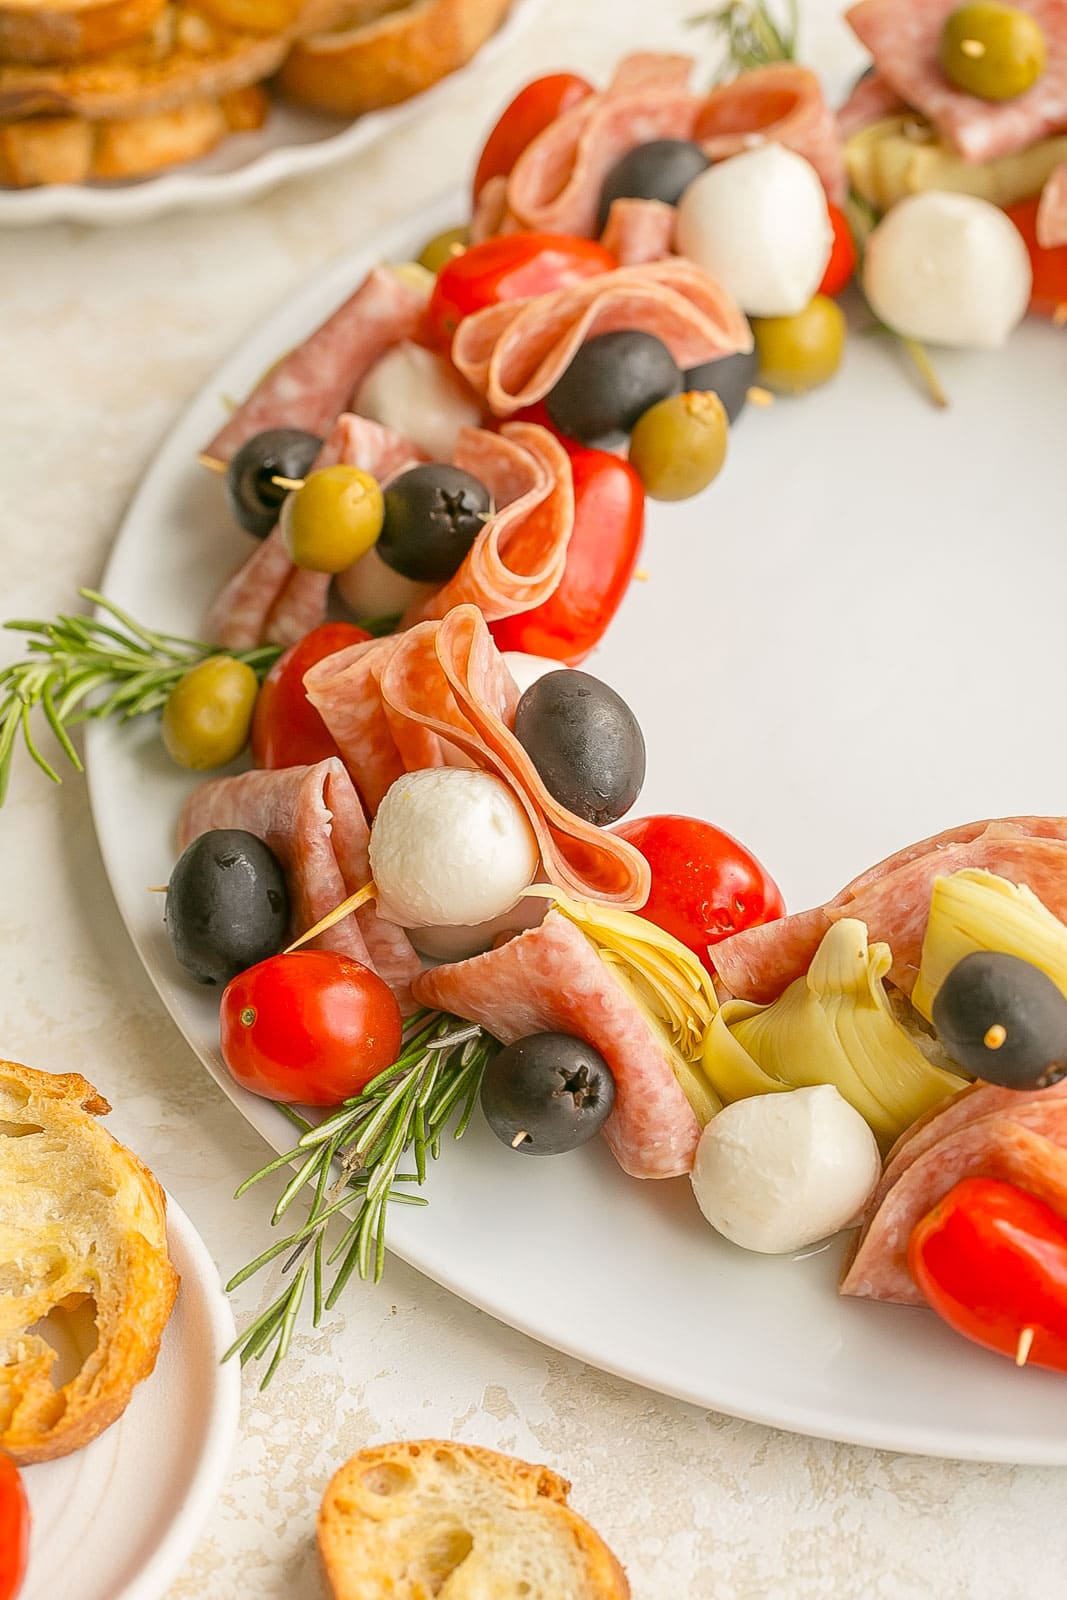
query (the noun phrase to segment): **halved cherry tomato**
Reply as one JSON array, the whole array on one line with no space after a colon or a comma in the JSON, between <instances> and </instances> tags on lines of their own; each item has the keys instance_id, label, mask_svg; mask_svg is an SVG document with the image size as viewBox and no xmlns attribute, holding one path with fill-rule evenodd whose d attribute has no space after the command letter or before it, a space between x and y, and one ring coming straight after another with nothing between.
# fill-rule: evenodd
<instances>
[{"instance_id":1,"label":"halved cherry tomato","mask_svg":"<svg viewBox=\"0 0 1067 1600\"><path fill-rule=\"evenodd\" d=\"M425 317L424 332L428 342L448 346L460 321L471 313L497 303L566 288L587 278L614 270L617 260L596 241L564 235L520 233L490 239L473 246L451 260L438 274Z\"/></svg>"},{"instance_id":2,"label":"halved cherry tomato","mask_svg":"<svg viewBox=\"0 0 1067 1600\"><path fill-rule=\"evenodd\" d=\"M738 840L706 821L671 814L628 820L612 830L635 846L647 858L653 871L650 895L640 914L678 939L695 953L708 971L714 973L714 961L708 947L744 929L775 920L786 912L781 892L760 862Z\"/></svg>"},{"instance_id":3,"label":"halved cherry tomato","mask_svg":"<svg viewBox=\"0 0 1067 1600\"><path fill-rule=\"evenodd\" d=\"M1038 245L1036 237L1036 219L1040 196L1035 196L1007 207L1006 212L1021 234L1030 257L1033 279L1029 311L1044 316L1053 316L1067 304L1067 245L1044 250Z\"/></svg>"},{"instance_id":4,"label":"halved cherry tomato","mask_svg":"<svg viewBox=\"0 0 1067 1600\"><path fill-rule=\"evenodd\" d=\"M958 1182L913 1229L908 1246L908 1265L915 1282L932 1308L954 1329L978 1344L1023 1362L1067 1373L1067 1221L1042 1200L1008 1182L975 1176Z\"/></svg>"},{"instance_id":5,"label":"halved cherry tomato","mask_svg":"<svg viewBox=\"0 0 1067 1600\"><path fill-rule=\"evenodd\" d=\"M604 634L627 591L640 553L644 527L645 494L639 478L629 463L607 452L586 448L565 440L571 460L575 500L575 515L563 577L550 599L532 610L489 624L498 648L545 656L573 666L583 661Z\"/></svg>"},{"instance_id":6,"label":"halved cherry tomato","mask_svg":"<svg viewBox=\"0 0 1067 1600\"><path fill-rule=\"evenodd\" d=\"M281 655L262 683L253 715L250 738L252 761L257 768L278 768L315 763L340 753L317 710L308 702L302 678L313 665L348 646L369 640L372 636L357 625L344 622L330 622L317 627Z\"/></svg>"},{"instance_id":7,"label":"halved cherry tomato","mask_svg":"<svg viewBox=\"0 0 1067 1600\"><path fill-rule=\"evenodd\" d=\"M832 202L828 202L828 212L833 231L833 240L830 257L818 290L819 294L832 297L842 292L850 281L855 270L857 259L856 249L848 222L842 210Z\"/></svg>"},{"instance_id":8,"label":"halved cherry tomato","mask_svg":"<svg viewBox=\"0 0 1067 1600\"><path fill-rule=\"evenodd\" d=\"M475 202L486 182L492 177L509 175L526 147L564 111L593 92L593 86L585 79L575 74L563 72L543 76L526 85L507 106L488 136L478 161L473 184L473 197Z\"/></svg>"},{"instance_id":9,"label":"halved cherry tomato","mask_svg":"<svg viewBox=\"0 0 1067 1600\"><path fill-rule=\"evenodd\" d=\"M0 1600L13 1600L20 1590L25 1573L29 1555L30 1517L28 1502L19 1472L13 1461L0 1451Z\"/></svg>"},{"instance_id":10,"label":"halved cherry tomato","mask_svg":"<svg viewBox=\"0 0 1067 1600\"><path fill-rule=\"evenodd\" d=\"M402 1019L394 994L378 976L358 962L335 951L301 950L268 958L235 977L224 990L220 1005L220 1036L223 1059L235 1080L248 1090L272 1100L330 1107L360 1092L371 1079L396 1059L401 1045Z\"/></svg>"}]
</instances>

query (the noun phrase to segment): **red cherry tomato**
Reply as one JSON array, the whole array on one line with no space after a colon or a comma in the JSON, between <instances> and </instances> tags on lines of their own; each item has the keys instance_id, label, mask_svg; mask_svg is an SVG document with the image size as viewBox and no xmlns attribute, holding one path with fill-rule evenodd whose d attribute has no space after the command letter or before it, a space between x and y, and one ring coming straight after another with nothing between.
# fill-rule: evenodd
<instances>
[{"instance_id":1,"label":"red cherry tomato","mask_svg":"<svg viewBox=\"0 0 1067 1600\"><path fill-rule=\"evenodd\" d=\"M13 1600L20 1590L25 1573L29 1554L30 1516L28 1503L20 1475L13 1461L0 1451L0 1600Z\"/></svg>"},{"instance_id":2,"label":"red cherry tomato","mask_svg":"<svg viewBox=\"0 0 1067 1600\"><path fill-rule=\"evenodd\" d=\"M914 1280L933 1309L958 1332L989 1349L1028 1363L1067 1373L1067 1222L1045 1202L1012 1184L976 1176L958 1182L915 1227L909 1240L908 1263Z\"/></svg>"},{"instance_id":3,"label":"red cherry tomato","mask_svg":"<svg viewBox=\"0 0 1067 1600\"><path fill-rule=\"evenodd\" d=\"M784 914L785 906L780 890L760 863L740 842L706 821L677 815L662 815L627 821L612 829L644 854L653 871L650 895L640 914L677 938L695 953L710 973L715 971L708 947L744 929L775 920Z\"/></svg>"},{"instance_id":4,"label":"red cherry tomato","mask_svg":"<svg viewBox=\"0 0 1067 1600\"><path fill-rule=\"evenodd\" d=\"M1030 311L1043 316L1054 316L1067 302L1067 245L1043 250L1036 242L1036 223L1039 195L1005 208L1021 234L1029 254L1033 276L1030 304Z\"/></svg>"},{"instance_id":5,"label":"red cherry tomato","mask_svg":"<svg viewBox=\"0 0 1067 1600\"><path fill-rule=\"evenodd\" d=\"M253 716L250 737L252 761L257 768L278 768L315 763L340 753L317 710L308 701L302 680L314 664L349 646L369 639L373 636L353 623L338 622L320 625L283 653L269 672L260 689Z\"/></svg>"},{"instance_id":6,"label":"red cherry tomato","mask_svg":"<svg viewBox=\"0 0 1067 1600\"><path fill-rule=\"evenodd\" d=\"M401 1045L402 1021L397 1001L385 983L361 963L334 951L303 950L271 957L240 974L225 987L220 1004L221 1055L236 1081L254 1093L273 1100L331 1107L360 1092L374 1076L395 1061Z\"/></svg>"},{"instance_id":7,"label":"red cherry tomato","mask_svg":"<svg viewBox=\"0 0 1067 1600\"><path fill-rule=\"evenodd\" d=\"M573 666L584 660L603 635L627 592L640 551L643 536L645 497L639 477L629 463L606 452L582 447L571 441L561 441L568 446L574 483L575 516L563 577L550 599L534 609L489 625L499 650L516 650L556 659Z\"/></svg>"},{"instance_id":8,"label":"red cherry tomato","mask_svg":"<svg viewBox=\"0 0 1067 1600\"><path fill-rule=\"evenodd\" d=\"M830 257L818 290L819 294L832 297L842 292L852 278L857 263L857 255L849 224L842 210L831 202L828 202L828 212L833 231L833 242Z\"/></svg>"},{"instance_id":9,"label":"red cherry tomato","mask_svg":"<svg viewBox=\"0 0 1067 1600\"><path fill-rule=\"evenodd\" d=\"M596 241L564 235L520 233L490 239L470 247L447 263L438 274L425 316L424 333L429 342L448 346L460 321L471 313L494 304L569 287L585 279L616 269L616 259Z\"/></svg>"},{"instance_id":10,"label":"red cherry tomato","mask_svg":"<svg viewBox=\"0 0 1067 1600\"><path fill-rule=\"evenodd\" d=\"M477 199L486 182L492 177L508 175L528 145L563 112L593 92L593 87L586 79L571 73L556 73L535 79L523 88L508 105L489 134L478 161L473 184L473 199Z\"/></svg>"}]
</instances>

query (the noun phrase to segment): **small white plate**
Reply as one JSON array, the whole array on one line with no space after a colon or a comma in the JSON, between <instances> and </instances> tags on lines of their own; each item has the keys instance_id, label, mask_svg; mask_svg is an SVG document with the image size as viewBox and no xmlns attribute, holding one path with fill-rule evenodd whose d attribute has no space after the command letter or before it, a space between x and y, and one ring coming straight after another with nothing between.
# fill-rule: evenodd
<instances>
[{"instance_id":1,"label":"small white plate","mask_svg":"<svg viewBox=\"0 0 1067 1600\"><path fill-rule=\"evenodd\" d=\"M22 1600L58 1600L75 1593L79 1600L159 1600L193 1548L226 1477L237 1433L240 1402L240 1368L236 1361L223 1364L220 1359L235 1337L234 1320L210 1255L187 1216L168 1195L168 1243L181 1286L153 1374L138 1387L124 1415L89 1446L61 1460L30 1466L23 1471L32 1511L31 1554Z\"/></svg>"},{"instance_id":2,"label":"small white plate","mask_svg":"<svg viewBox=\"0 0 1067 1600\"><path fill-rule=\"evenodd\" d=\"M361 153L407 120L436 104L456 80L502 56L533 17L543 0L514 0L506 21L469 64L406 102L352 120L328 116L275 101L266 125L259 131L231 136L212 154L156 176L117 182L46 186L24 190L0 188L0 226L21 226L66 221L95 225L115 225L139 221L183 208L216 208L247 200L290 178L318 171Z\"/></svg>"}]
</instances>

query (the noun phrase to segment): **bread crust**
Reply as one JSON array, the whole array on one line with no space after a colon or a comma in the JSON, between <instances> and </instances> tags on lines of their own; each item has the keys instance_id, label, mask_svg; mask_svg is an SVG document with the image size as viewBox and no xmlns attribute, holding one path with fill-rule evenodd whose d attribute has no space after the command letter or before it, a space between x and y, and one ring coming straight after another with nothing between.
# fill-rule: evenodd
<instances>
[{"instance_id":1,"label":"bread crust","mask_svg":"<svg viewBox=\"0 0 1067 1600\"><path fill-rule=\"evenodd\" d=\"M409 99L467 63L501 24L510 7L510 0L415 0L368 23L314 35L294 44L277 78L281 93L292 101L347 118Z\"/></svg>"},{"instance_id":2,"label":"bread crust","mask_svg":"<svg viewBox=\"0 0 1067 1600\"><path fill-rule=\"evenodd\" d=\"M21 1465L57 1458L85 1446L122 1414L137 1384L151 1373L178 1288L178 1276L167 1255L164 1192L150 1171L95 1120L111 1108L79 1075L51 1076L12 1062L0 1062L0 1281L16 1286L0 1294L0 1447ZM50 1378L56 1352L32 1328L57 1307L72 1307L91 1297L96 1306L97 1345L73 1378L57 1389Z\"/></svg>"},{"instance_id":3,"label":"bread crust","mask_svg":"<svg viewBox=\"0 0 1067 1600\"><path fill-rule=\"evenodd\" d=\"M20 0L0 0L0 62L37 65L75 61L118 49L149 31L167 0L55 0L43 5Z\"/></svg>"}]
</instances>

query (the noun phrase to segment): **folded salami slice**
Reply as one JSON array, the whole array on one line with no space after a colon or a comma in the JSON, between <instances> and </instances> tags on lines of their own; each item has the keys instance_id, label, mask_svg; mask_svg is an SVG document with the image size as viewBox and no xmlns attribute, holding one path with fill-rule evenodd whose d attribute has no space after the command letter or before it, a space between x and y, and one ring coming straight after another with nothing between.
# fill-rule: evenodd
<instances>
[{"instance_id":1,"label":"folded salami slice","mask_svg":"<svg viewBox=\"0 0 1067 1600\"><path fill-rule=\"evenodd\" d=\"M276 527L254 550L212 603L204 625L207 640L233 650L247 649L263 643L292 644L325 619L330 575L299 569L291 562ZM313 465L315 470L340 463L355 466L384 482L425 457L412 442L389 428L347 412L338 418Z\"/></svg>"},{"instance_id":2,"label":"folded salami slice","mask_svg":"<svg viewBox=\"0 0 1067 1600\"><path fill-rule=\"evenodd\" d=\"M894 90L874 69L859 79L846 100L838 109L836 115L837 130L842 140L846 141L856 133L880 120L907 112L909 109Z\"/></svg>"},{"instance_id":3,"label":"folded salami slice","mask_svg":"<svg viewBox=\"0 0 1067 1600\"><path fill-rule=\"evenodd\" d=\"M650 876L647 861L626 842L579 819L549 795L527 754L510 731L519 693L476 606L454 607L442 621L421 623L407 632L353 647L315 665L304 678L308 696L326 723L371 814L389 786L402 772L443 765L470 764L496 774L507 784L528 815L539 844L544 872L549 881L575 898L601 901L628 910L640 909L648 895Z\"/></svg>"},{"instance_id":4,"label":"folded salami slice","mask_svg":"<svg viewBox=\"0 0 1067 1600\"><path fill-rule=\"evenodd\" d=\"M1067 128L1067 0L1016 0L1016 4L1035 18L1044 33L1047 50L1046 70L1028 92L1010 101L993 103L955 88L945 75L939 61L940 40L948 15L957 9L958 0L862 0L845 13L848 22L874 59L880 77L909 105L925 115L968 162L982 162L1023 150L1046 135Z\"/></svg>"},{"instance_id":5,"label":"folded salami slice","mask_svg":"<svg viewBox=\"0 0 1067 1600\"><path fill-rule=\"evenodd\" d=\"M1039 247L1043 249L1052 249L1067 245L1067 163L1060 163L1048 177L1041 192L1036 220L1036 236Z\"/></svg>"},{"instance_id":6,"label":"folded salami slice","mask_svg":"<svg viewBox=\"0 0 1067 1600\"><path fill-rule=\"evenodd\" d=\"M341 762L335 756L311 766L249 772L210 781L192 793L180 816L178 843L181 850L204 832L217 828L242 828L265 841L281 862L290 892L293 936L301 934L370 880L368 852L369 830L360 801ZM410 985L422 966L404 931L379 917L373 903L368 903L311 942L314 947L337 950L373 969L394 991L403 1009L410 1002Z\"/></svg>"},{"instance_id":7,"label":"folded salami slice","mask_svg":"<svg viewBox=\"0 0 1067 1600\"><path fill-rule=\"evenodd\" d=\"M779 143L806 159L818 174L831 200L842 203L847 187L841 136L833 113L823 95L819 80L810 70L789 62L753 69L714 89L699 109L691 135L712 160L720 160L763 143Z\"/></svg>"},{"instance_id":8,"label":"folded salami slice","mask_svg":"<svg viewBox=\"0 0 1067 1600\"><path fill-rule=\"evenodd\" d=\"M621 198L612 203L605 228L600 241L621 266L639 265L663 259L670 254L674 230L675 207L656 200Z\"/></svg>"},{"instance_id":9,"label":"folded salami slice","mask_svg":"<svg viewBox=\"0 0 1067 1600\"><path fill-rule=\"evenodd\" d=\"M623 1170L637 1178L670 1178L690 1171L701 1129L673 1072L668 1054L640 1008L582 931L558 912L551 909L539 927L515 937L492 952L422 973L414 988L419 1004L438 1007L480 1024L505 1044L538 1031L560 1031L583 1039L603 1054L616 1080L616 1102L604 1129L605 1138Z\"/></svg>"},{"instance_id":10,"label":"folded salami slice","mask_svg":"<svg viewBox=\"0 0 1067 1600\"><path fill-rule=\"evenodd\" d=\"M1067 920L1067 818L1022 817L970 823L910 846L864 873L826 904L735 935L712 947L716 975L734 997L766 1003L774 999L796 978L806 972L829 925L845 916L866 922L871 940L889 943L895 960L889 979L908 995L914 986L935 878L968 867L983 868L1031 889L1054 915Z\"/></svg>"},{"instance_id":11,"label":"folded salami slice","mask_svg":"<svg viewBox=\"0 0 1067 1600\"><path fill-rule=\"evenodd\" d=\"M843 1294L916 1305L925 1303L907 1268L907 1249L912 1229L957 1182L971 1176L984 1176L1014 1183L1039 1197L1067 1220L1067 1102L1063 1098L1040 1105L1028 1105L1008 1114L989 1116L962 1126L919 1156L887 1193L861 1235L841 1285Z\"/></svg>"},{"instance_id":12,"label":"folded salami slice","mask_svg":"<svg viewBox=\"0 0 1067 1600\"><path fill-rule=\"evenodd\" d=\"M453 363L498 416L506 416L543 398L570 364L579 347L589 338L617 329L638 329L658 336L683 370L721 356L752 349L752 333L741 311L725 289L694 263L677 256L666 260L621 269L585 280L575 286L528 299L492 305L465 318L457 329L451 349Z\"/></svg>"},{"instance_id":13,"label":"folded salami slice","mask_svg":"<svg viewBox=\"0 0 1067 1600\"><path fill-rule=\"evenodd\" d=\"M424 295L388 268L375 268L350 298L304 342L274 365L203 452L212 458L227 462L250 437L269 428L294 427L325 436L348 406L365 375L386 350L415 333L425 302Z\"/></svg>"}]
</instances>

